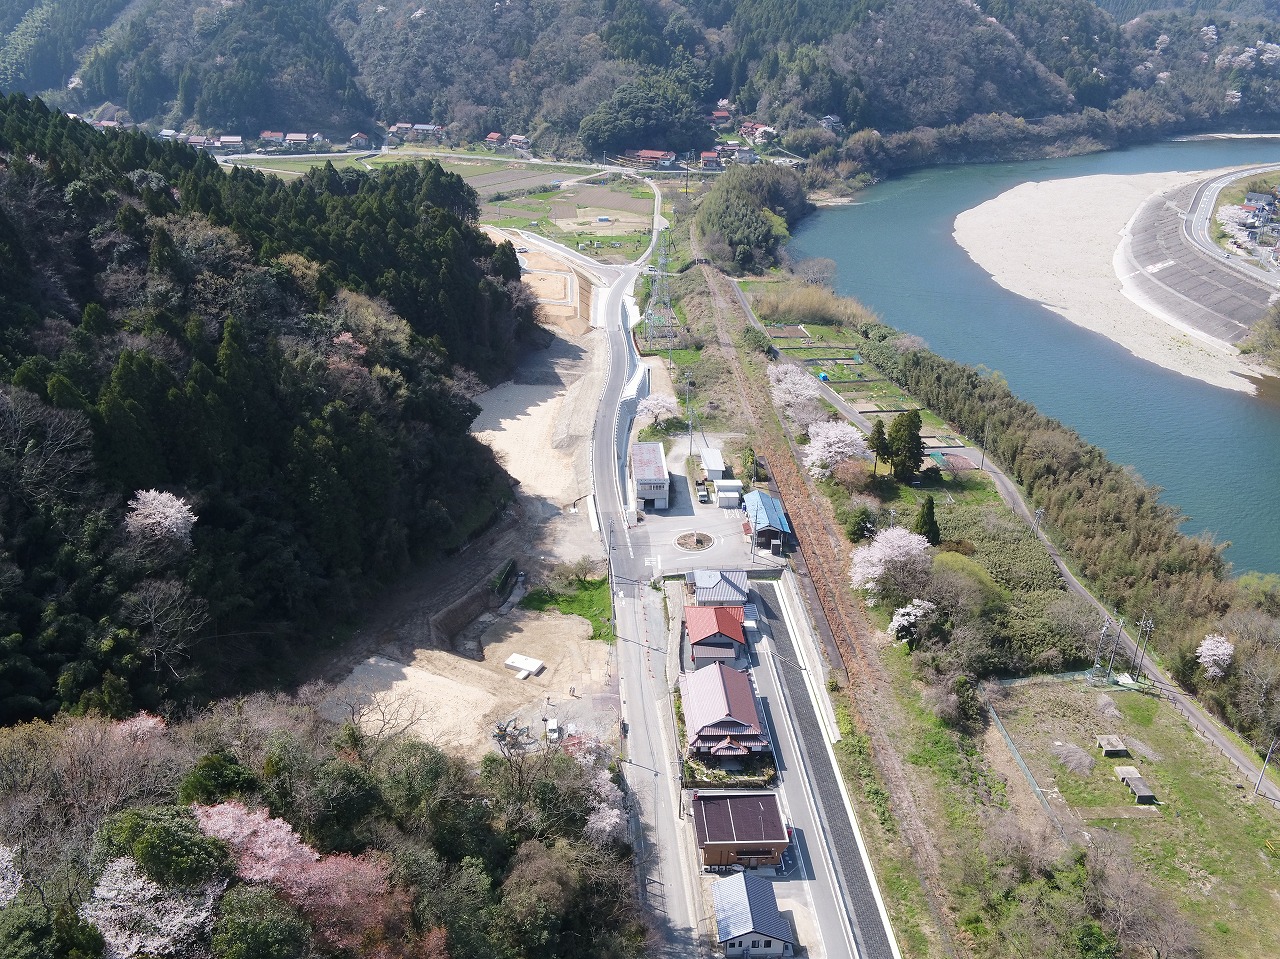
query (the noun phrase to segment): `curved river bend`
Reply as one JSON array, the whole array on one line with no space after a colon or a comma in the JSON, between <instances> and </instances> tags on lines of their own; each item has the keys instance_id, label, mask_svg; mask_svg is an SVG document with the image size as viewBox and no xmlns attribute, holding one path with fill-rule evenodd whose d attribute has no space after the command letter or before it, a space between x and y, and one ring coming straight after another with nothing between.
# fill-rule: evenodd
<instances>
[{"instance_id":1,"label":"curved river bend","mask_svg":"<svg viewBox=\"0 0 1280 959\"><path fill-rule=\"evenodd\" d=\"M837 292L857 298L896 328L923 336L935 353L1002 372L1014 392L1106 450L1113 461L1134 466L1147 482L1164 488L1162 499L1188 514L1187 533L1206 531L1232 544L1225 554L1237 571L1280 572L1280 385L1271 380L1257 396L1210 386L1139 359L1103 337L1079 328L1038 304L1001 289L951 238L955 216L1021 183L1092 175L1206 170L1278 159L1280 140L1236 139L1167 143L1123 151L1055 160L928 169L877 185L861 194L857 205L822 209L799 226L789 249L795 256L826 256L838 263ZM1053 229L1053 223L1029 224L1030 229Z\"/></svg>"}]
</instances>

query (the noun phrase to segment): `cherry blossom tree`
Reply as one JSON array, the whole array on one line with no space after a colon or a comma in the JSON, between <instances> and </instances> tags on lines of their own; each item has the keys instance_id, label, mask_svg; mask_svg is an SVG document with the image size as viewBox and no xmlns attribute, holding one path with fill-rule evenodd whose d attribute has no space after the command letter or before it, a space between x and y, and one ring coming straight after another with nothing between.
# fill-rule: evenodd
<instances>
[{"instance_id":1,"label":"cherry blossom tree","mask_svg":"<svg viewBox=\"0 0 1280 959\"><path fill-rule=\"evenodd\" d=\"M802 456L804 465L815 478L826 478L838 464L854 458L870 458L870 452L862 432L846 421L834 422L818 422L811 425L808 431L810 442L803 450Z\"/></svg>"},{"instance_id":2,"label":"cherry blossom tree","mask_svg":"<svg viewBox=\"0 0 1280 959\"><path fill-rule=\"evenodd\" d=\"M651 417L655 423L677 416L680 412L678 404L673 397L659 394L652 394L639 401L637 405L637 415L643 417Z\"/></svg>"},{"instance_id":3,"label":"cherry blossom tree","mask_svg":"<svg viewBox=\"0 0 1280 959\"><path fill-rule=\"evenodd\" d=\"M793 365L785 364L768 367L773 403L803 429L823 418L824 413L820 400L821 392L816 380L802 368Z\"/></svg>"},{"instance_id":4,"label":"cherry blossom tree","mask_svg":"<svg viewBox=\"0 0 1280 959\"><path fill-rule=\"evenodd\" d=\"M889 635L896 641L910 644L919 638L919 629L923 621L927 620L936 608L936 604L926 600L916 599L910 603L895 610L888 628Z\"/></svg>"},{"instance_id":5,"label":"cherry blossom tree","mask_svg":"<svg viewBox=\"0 0 1280 959\"><path fill-rule=\"evenodd\" d=\"M17 896L24 882L23 878L16 864L14 851L5 845L0 845L0 908L9 905Z\"/></svg>"},{"instance_id":6,"label":"cherry blossom tree","mask_svg":"<svg viewBox=\"0 0 1280 959\"><path fill-rule=\"evenodd\" d=\"M854 549L850 572L851 582L854 587L867 589L873 597L888 589L894 589L925 577L931 563L927 538L901 527L893 526L881 531L867 544Z\"/></svg>"},{"instance_id":7,"label":"cherry blossom tree","mask_svg":"<svg viewBox=\"0 0 1280 959\"><path fill-rule=\"evenodd\" d=\"M169 493L152 489L137 491L128 504L129 511L125 521L126 529L132 539L138 542L190 545L192 528L197 520L196 514L184 499Z\"/></svg>"},{"instance_id":8,"label":"cherry blossom tree","mask_svg":"<svg viewBox=\"0 0 1280 959\"><path fill-rule=\"evenodd\" d=\"M1220 634L1208 634L1197 649L1196 656L1204 671L1206 677L1212 680L1220 679L1230 666L1233 660L1235 649L1234 645L1224 636Z\"/></svg>"},{"instance_id":9,"label":"cherry blossom tree","mask_svg":"<svg viewBox=\"0 0 1280 959\"><path fill-rule=\"evenodd\" d=\"M192 810L205 834L224 841L230 849L239 877L248 882L281 883L286 876L303 870L319 860L319 854L304 842L287 822L270 816L265 810L251 810L239 802L230 801L211 806L193 805Z\"/></svg>"},{"instance_id":10,"label":"cherry blossom tree","mask_svg":"<svg viewBox=\"0 0 1280 959\"><path fill-rule=\"evenodd\" d=\"M105 941L104 956L108 959L126 959L141 954L164 956L184 954L211 920L216 902L226 885L219 880L192 887L166 889L145 876L132 858L124 857L110 861L105 867L91 896L80 908L81 917L96 928Z\"/></svg>"},{"instance_id":11,"label":"cherry blossom tree","mask_svg":"<svg viewBox=\"0 0 1280 959\"><path fill-rule=\"evenodd\" d=\"M623 792L613 781L606 768L594 765L590 772L590 787L594 797L584 831L585 838L594 845L604 848L621 841L624 835L627 823Z\"/></svg>"},{"instance_id":12,"label":"cherry blossom tree","mask_svg":"<svg viewBox=\"0 0 1280 959\"><path fill-rule=\"evenodd\" d=\"M390 872L386 862L374 855L351 856L346 854L321 856L302 840L287 822L233 801L210 806L192 806L194 814L206 834L222 840L231 851L238 876L245 881L270 883L282 896L312 921L318 935L332 948L357 950L368 938L378 938L380 930L400 925L409 906L390 886Z\"/></svg>"}]
</instances>

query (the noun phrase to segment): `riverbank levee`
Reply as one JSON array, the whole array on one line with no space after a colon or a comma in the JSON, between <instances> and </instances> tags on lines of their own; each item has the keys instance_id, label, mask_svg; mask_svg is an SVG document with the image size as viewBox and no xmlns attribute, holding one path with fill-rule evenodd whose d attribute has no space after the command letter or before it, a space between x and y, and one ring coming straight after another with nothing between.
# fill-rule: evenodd
<instances>
[{"instance_id":1,"label":"riverbank levee","mask_svg":"<svg viewBox=\"0 0 1280 959\"><path fill-rule=\"evenodd\" d=\"M1196 323L1189 299L1187 312L1177 308L1176 300L1155 297L1130 256L1130 229L1136 214L1152 197L1174 193L1206 177L1205 173L1151 173L1134 175L1103 175L1024 183L956 217L953 234L959 246L1003 288L1037 302L1075 324L1111 339L1139 358L1219 387L1253 393L1258 370L1230 344Z\"/></svg>"}]
</instances>

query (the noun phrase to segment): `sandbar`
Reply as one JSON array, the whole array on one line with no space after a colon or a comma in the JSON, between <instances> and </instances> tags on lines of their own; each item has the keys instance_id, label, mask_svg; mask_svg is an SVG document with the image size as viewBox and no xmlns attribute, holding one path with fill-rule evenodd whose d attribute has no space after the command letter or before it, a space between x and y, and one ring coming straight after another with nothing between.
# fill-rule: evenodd
<instances>
[{"instance_id":1,"label":"sandbar","mask_svg":"<svg viewBox=\"0 0 1280 959\"><path fill-rule=\"evenodd\" d=\"M1148 197L1209 177L1209 173L1172 172L1131 175L1100 175L1022 184L958 216L954 222L954 237L967 254L1003 288L1040 303L1072 323L1105 336L1144 360L1215 386L1248 392L1256 391L1251 378L1259 373L1232 345L1189 330L1123 285L1112 263L1127 225ZM1032 223L1042 225L1032 231L1025 227Z\"/></svg>"}]
</instances>

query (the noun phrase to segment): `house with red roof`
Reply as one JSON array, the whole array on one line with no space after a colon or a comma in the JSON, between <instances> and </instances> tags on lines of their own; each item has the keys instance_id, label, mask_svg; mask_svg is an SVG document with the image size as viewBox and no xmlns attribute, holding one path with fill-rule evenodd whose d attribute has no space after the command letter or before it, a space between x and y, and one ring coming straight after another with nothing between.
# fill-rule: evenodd
<instances>
[{"instance_id":1,"label":"house with red roof","mask_svg":"<svg viewBox=\"0 0 1280 959\"><path fill-rule=\"evenodd\" d=\"M716 661L734 662L740 653L746 653L746 638L744 630L744 610L742 606L699 606L693 605L684 607L686 632L695 669Z\"/></svg>"},{"instance_id":2,"label":"house with red roof","mask_svg":"<svg viewBox=\"0 0 1280 959\"><path fill-rule=\"evenodd\" d=\"M679 682L685 726L685 748L690 756L720 761L737 760L771 752L771 746L762 723L752 682L748 672L733 669L719 661L693 673L682 673Z\"/></svg>"}]
</instances>

